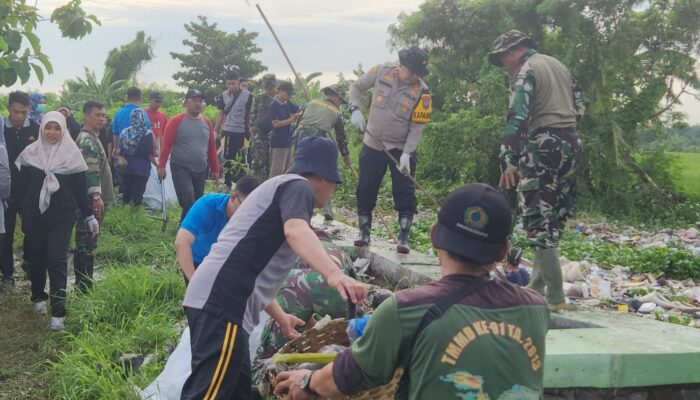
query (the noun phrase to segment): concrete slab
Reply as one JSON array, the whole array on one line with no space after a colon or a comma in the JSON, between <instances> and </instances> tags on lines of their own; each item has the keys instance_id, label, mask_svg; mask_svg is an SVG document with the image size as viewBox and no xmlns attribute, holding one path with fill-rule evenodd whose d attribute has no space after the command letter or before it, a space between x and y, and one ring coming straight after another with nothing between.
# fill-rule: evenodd
<instances>
[{"instance_id":1,"label":"concrete slab","mask_svg":"<svg viewBox=\"0 0 700 400\"><path fill-rule=\"evenodd\" d=\"M641 318L632 315L595 310L585 310L554 315L546 343L544 382L546 388L624 388L692 384L700 384L700 330L693 328ZM388 288L401 288L424 283L440 278L440 269L436 258L415 251L406 256L396 254L395 245L380 238L374 239L371 247L359 249L352 246L357 234L356 229L338 222L324 223L316 217L312 223L329 231L338 245L345 247L351 255L371 259L372 274L386 279Z\"/></svg>"},{"instance_id":2,"label":"concrete slab","mask_svg":"<svg viewBox=\"0 0 700 400\"><path fill-rule=\"evenodd\" d=\"M700 383L700 330L693 328L656 321L625 314L606 312L599 309L564 313L565 318L599 326L601 328L569 329L550 330L546 343L545 372L545 388L589 387L609 388L638 387Z\"/></svg>"}]
</instances>

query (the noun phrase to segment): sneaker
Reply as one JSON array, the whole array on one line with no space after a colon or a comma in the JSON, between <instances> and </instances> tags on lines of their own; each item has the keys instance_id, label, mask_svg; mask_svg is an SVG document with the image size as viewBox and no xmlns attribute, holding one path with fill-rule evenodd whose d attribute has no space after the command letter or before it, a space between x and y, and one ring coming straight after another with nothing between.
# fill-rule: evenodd
<instances>
[{"instance_id":1,"label":"sneaker","mask_svg":"<svg viewBox=\"0 0 700 400\"><path fill-rule=\"evenodd\" d=\"M40 315L45 316L47 315L47 306L46 301L40 301L35 303L34 302L33 307L35 312Z\"/></svg>"},{"instance_id":2,"label":"sneaker","mask_svg":"<svg viewBox=\"0 0 700 400\"><path fill-rule=\"evenodd\" d=\"M49 325L49 329L53 331L60 331L64 329L65 321L65 317L51 317L51 319Z\"/></svg>"}]
</instances>

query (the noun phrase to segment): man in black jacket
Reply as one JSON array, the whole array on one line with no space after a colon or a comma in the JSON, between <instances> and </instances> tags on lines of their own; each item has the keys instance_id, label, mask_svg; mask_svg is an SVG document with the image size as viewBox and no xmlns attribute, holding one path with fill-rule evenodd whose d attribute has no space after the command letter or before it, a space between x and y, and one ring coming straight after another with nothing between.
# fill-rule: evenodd
<instances>
[{"instance_id":1,"label":"man in black jacket","mask_svg":"<svg viewBox=\"0 0 700 400\"><path fill-rule=\"evenodd\" d=\"M11 192L5 212L5 234L2 241L2 250L0 254L0 268L2 272L2 282L9 285L14 286L15 282L13 275L14 271L14 256L13 249L14 233L18 211L18 202L17 195L20 189L21 182L15 162L19 154L30 144L38 139L39 125L28 118L30 103L28 93L17 91L9 94L8 105L9 115L5 121L4 135L9 159L11 175ZM23 267L26 271L27 256L28 254L26 240L24 246L24 260Z\"/></svg>"}]
</instances>

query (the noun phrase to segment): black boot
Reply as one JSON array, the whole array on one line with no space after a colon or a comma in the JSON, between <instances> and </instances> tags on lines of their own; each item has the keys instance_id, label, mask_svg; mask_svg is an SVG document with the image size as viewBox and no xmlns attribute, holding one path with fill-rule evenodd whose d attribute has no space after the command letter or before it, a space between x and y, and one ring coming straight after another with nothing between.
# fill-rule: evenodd
<instances>
[{"instance_id":1,"label":"black boot","mask_svg":"<svg viewBox=\"0 0 700 400\"><path fill-rule=\"evenodd\" d=\"M94 255L83 255L76 252L74 254L74 261L75 283L77 289L84 293L88 291L92 287L94 263Z\"/></svg>"},{"instance_id":2,"label":"black boot","mask_svg":"<svg viewBox=\"0 0 700 400\"><path fill-rule=\"evenodd\" d=\"M406 254L410 253L409 240L409 236L411 225L412 227L413 214L409 214L405 215L399 215L399 222L400 230L398 238L397 252L402 254Z\"/></svg>"},{"instance_id":3,"label":"black boot","mask_svg":"<svg viewBox=\"0 0 700 400\"><path fill-rule=\"evenodd\" d=\"M371 233L372 217L372 213L358 213L358 219L360 234L360 238L354 242L354 245L358 247L364 247L369 246Z\"/></svg>"}]
</instances>

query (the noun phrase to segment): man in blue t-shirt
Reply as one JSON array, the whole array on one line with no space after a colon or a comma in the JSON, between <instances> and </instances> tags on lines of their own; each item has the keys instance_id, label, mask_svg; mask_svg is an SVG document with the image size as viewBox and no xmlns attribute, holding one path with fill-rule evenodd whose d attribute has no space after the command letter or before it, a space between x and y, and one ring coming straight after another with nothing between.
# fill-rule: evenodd
<instances>
[{"instance_id":1,"label":"man in blue t-shirt","mask_svg":"<svg viewBox=\"0 0 700 400\"><path fill-rule=\"evenodd\" d=\"M114 148L111 157L115 158L118 154L118 150L119 136L123 129L130 127L131 123L131 112L135 109L140 107L142 100L142 94L141 90L135 87L132 87L127 90L127 97L126 102L123 107L118 110L115 114L112 123L112 128ZM150 120L146 119L146 124L149 129L151 128Z\"/></svg>"},{"instance_id":2,"label":"man in blue t-shirt","mask_svg":"<svg viewBox=\"0 0 700 400\"><path fill-rule=\"evenodd\" d=\"M270 116L273 128L271 139L270 172L270 178L284 174L291 164L291 154L292 136L291 125L297 121L301 115L299 107L289 100L294 92L294 88L291 82L283 81L278 84L278 92L275 98L270 105Z\"/></svg>"},{"instance_id":3,"label":"man in blue t-shirt","mask_svg":"<svg viewBox=\"0 0 700 400\"><path fill-rule=\"evenodd\" d=\"M253 176L243 176L236 184L234 192L230 194L209 194L200 198L192 207L181 224L175 240L176 255L178 263L185 279L187 285L195 270L207 255L228 221L248 195L260 185L261 180Z\"/></svg>"}]
</instances>

